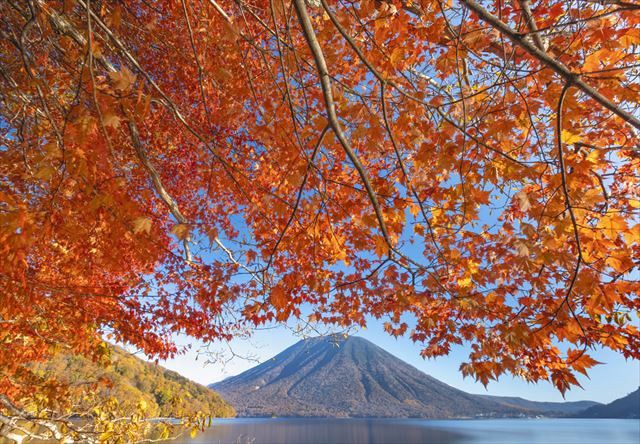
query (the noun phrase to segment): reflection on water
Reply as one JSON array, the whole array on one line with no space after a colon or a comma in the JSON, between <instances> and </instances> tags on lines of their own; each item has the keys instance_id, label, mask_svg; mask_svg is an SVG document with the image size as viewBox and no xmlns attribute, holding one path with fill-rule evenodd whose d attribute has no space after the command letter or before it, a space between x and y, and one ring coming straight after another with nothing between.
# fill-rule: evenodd
<instances>
[{"instance_id":1,"label":"reflection on water","mask_svg":"<svg viewBox=\"0 0 640 444\"><path fill-rule=\"evenodd\" d=\"M337 444L345 443L366 444L637 444L640 440L640 420L537 419L460 420L378 419L317 419L287 418L265 419L243 418L245 419L216 420L212 428L192 439L184 438L173 442L196 444Z\"/></svg>"}]
</instances>

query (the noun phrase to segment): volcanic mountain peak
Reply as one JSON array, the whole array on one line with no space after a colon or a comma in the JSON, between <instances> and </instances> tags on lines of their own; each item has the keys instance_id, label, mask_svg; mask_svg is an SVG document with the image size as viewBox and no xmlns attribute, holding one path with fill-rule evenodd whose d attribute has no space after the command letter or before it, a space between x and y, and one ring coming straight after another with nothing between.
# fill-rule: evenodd
<instances>
[{"instance_id":1,"label":"volcanic mountain peak","mask_svg":"<svg viewBox=\"0 0 640 444\"><path fill-rule=\"evenodd\" d=\"M241 374L211 385L232 403L241 416L317 416L358 417L452 417L475 416L504 416L521 414L525 410L458 390L420 371L363 338L351 336L333 336L313 338L300 341L271 359Z\"/></svg>"}]
</instances>

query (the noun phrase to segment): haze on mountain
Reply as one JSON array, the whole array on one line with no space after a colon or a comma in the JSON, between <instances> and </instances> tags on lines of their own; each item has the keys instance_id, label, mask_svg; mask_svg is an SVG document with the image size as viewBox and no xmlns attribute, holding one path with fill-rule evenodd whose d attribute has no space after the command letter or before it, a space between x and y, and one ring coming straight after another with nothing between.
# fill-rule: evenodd
<instances>
[{"instance_id":1,"label":"haze on mountain","mask_svg":"<svg viewBox=\"0 0 640 444\"><path fill-rule=\"evenodd\" d=\"M547 402L533 401L518 397L497 396L485 395L475 395L477 396L517 408L527 410L533 412L541 412L548 416L569 416L578 414L588 408L602 406L599 402L585 400L583 401L561 402Z\"/></svg>"},{"instance_id":2,"label":"haze on mountain","mask_svg":"<svg viewBox=\"0 0 640 444\"><path fill-rule=\"evenodd\" d=\"M558 415L573 413L599 403L588 401L573 403L539 403L518 398L503 398L470 394L452 387L422 372L361 337L328 336L302 340L271 359L247 371L209 386L217 391L234 406L239 416L290 416L355 417L408 417L431 418L532 416L539 414Z\"/></svg>"}]
</instances>

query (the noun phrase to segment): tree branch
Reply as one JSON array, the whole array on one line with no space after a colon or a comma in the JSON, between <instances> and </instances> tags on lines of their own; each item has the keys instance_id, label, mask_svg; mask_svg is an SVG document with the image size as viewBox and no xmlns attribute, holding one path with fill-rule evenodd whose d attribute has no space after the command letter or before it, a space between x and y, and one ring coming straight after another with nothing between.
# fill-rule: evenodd
<instances>
[{"instance_id":1,"label":"tree branch","mask_svg":"<svg viewBox=\"0 0 640 444\"><path fill-rule=\"evenodd\" d=\"M177 204L170 194L166 191L158 172L147 156L142 146L138 130L132 117L129 115L128 125L132 139L134 148L139 159L151 177L155 189L158 194L178 223L188 225L189 223L180 210ZM190 236L188 233L183 242L184 249L187 262L192 263L193 259L189 246Z\"/></svg>"},{"instance_id":2,"label":"tree branch","mask_svg":"<svg viewBox=\"0 0 640 444\"><path fill-rule=\"evenodd\" d=\"M522 35L514 30L505 23L484 8L474 0L458 0L475 13L482 20L490 25L509 38L514 44L518 45L543 64L551 69L564 78L566 82L570 83L604 107L612 112L640 131L640 119L624 110L612 102L595 89L580 79L578 74L574 73L565 65L539 49Z\"/></svg>"},{"instance_id":3,"label":"tree branch","mask_svg":"<svg viewBox=\"0 0 640 444\"><path fill-rule=\"evenodd\" d=\"M304 36L312 53L320 77L323 94L325 101L329 122L340 143L360 177L363 183L369 198L373 206L377 221L385 241L390 249L394 249L391 241L381 208L374 190L361 162L353 150L342 129L335 108L335 103L333 98L331 80L323 53L319 43L317 39L306 8L305 0L294 0L294 4Z\"/></svg>"}]
</instances>

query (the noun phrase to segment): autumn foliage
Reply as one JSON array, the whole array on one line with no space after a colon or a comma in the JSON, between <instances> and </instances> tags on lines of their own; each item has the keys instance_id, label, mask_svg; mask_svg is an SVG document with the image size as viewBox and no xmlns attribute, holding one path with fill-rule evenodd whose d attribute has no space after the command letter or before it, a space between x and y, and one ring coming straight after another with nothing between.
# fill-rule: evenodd
<instances>
[{"instance_id":1,"label":"autumn foliage","mask_svg":"<svg viewBox=\"0 0 640 444\"><path fill-rule=\"evenodd\" d=\"M103 337L132 345L159 359L177 352L170 335L179 332L207 341L223 340L255 326L289 320L325 324L364 325L368 316L387 319L386 328L393 335L410 334L428 357L446 354L454 344L469 343L473 350L461 370L485 383L507 372L531 381L550 380L563 392L595 363L588 351L601 346L637 359L640 340L634 321L638 307L640 120L640 4L632 0L433 0L385 1L223 0L101 1L7 0L0 4L0 391L14 407L27 407L41 386L26 364L61 349L98 358Z\"/></svg>"}]
</instances>

